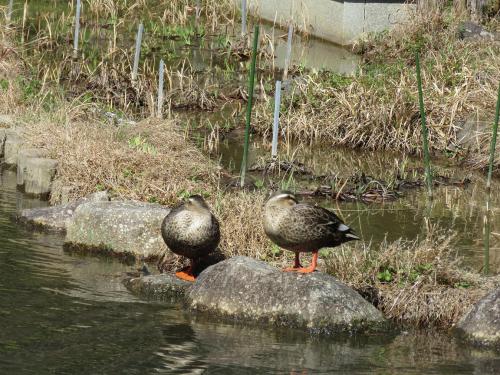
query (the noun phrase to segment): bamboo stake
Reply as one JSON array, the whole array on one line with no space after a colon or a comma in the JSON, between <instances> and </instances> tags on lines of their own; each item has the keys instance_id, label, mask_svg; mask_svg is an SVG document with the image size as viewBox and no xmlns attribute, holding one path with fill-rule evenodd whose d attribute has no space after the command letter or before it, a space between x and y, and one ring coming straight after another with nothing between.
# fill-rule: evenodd
<instances>
[{"instance_id":1,"label":"bamboo stake","mask_svg":"<svg viewBox=\"0 0 500 375\"><path fill-rule=\"evenodd\" d=\"M13 0L9 0L7 14L6 13L6 18L7 22L10 22L12 18L13 8Z\"/></svg>"},{"instance_id":2,"label":"bamboo stake","mask_svg":"<svg viewBox=\"0 0 500 375\"><path fill-rule=\"evenodd\" d=\"M246 0L242 0L241 7L242 18L241 23L242 21L242 27L241 32L242 36L245 36L247 33L247 2Z\"/></svg>"},{"instance_id":3,"label":"bamboo stake","mask_svg":"<svg viewBox=\"0 0 500 375\"><path fill-rule=\"evenodd\" d=\"M143 23L140 23L138 29L137 35L136 38L135 51L132 75L131 80L132 78L132 84L135 85L137 78L139 61L140 57L142 38L143 32L144 26L143 28Z\"/></svg>"},{"instance_id":4,"label":"bamboo stake","mask_svg":"<svg viewBox=\"0 0 500 375\"><path fill-rule=\"evenodd\" d=\"M272 143L272 159L278 158L277 157L278 138L279 122L280 109L281 95L281 81L276 81L275 97L274 114L273 130Z\"/></svg>"},{"instance_id":5,"label":"bamboo stake","mask_svg":"<svg viewBox=\"0 0 500 375\"><path fill-rule=\"evenodd\" d=\"M428 129L426 123L426 118L423 97L422 86L421 73L419 51L416 54L416 68L418 88L419 103L421 120L423 141L423 145L424 159L426 179L429 197L432 198L433 195L432 190L432 177L430 164L430 160L428 138Z\"/></svg>"},{"instance_id":6,"label":"bamboo stake","mask_svg":"<svg viewBox=\"0 0 500 375\"><path fill-rule=\"evenodd\" d=\"M283 75L283 82L286 81L288 74L289 67L291 60L292 45L293 31L293 24L290 23L288 31L287 46L285 60L285 65Z\"/></svg>"},{"instance_id":7,"label":"bamboo stake","mask_svg":"<svg viewBox=\"0 0 500 375\"><path fill-rule=\"evenodd\" d=\"M78 51L80 24L81 4L81 0L77 0L76 14L75 19L74 40L73 57L76 59L78 55Z\"/></svg>"},{"instance_id":8,"label":"bamboo stake","mask_svg":"<svg viewBox=\"0 0 500 375\"><path fill-rule=\"evenodd\" d=\"M159 68L158 83L158 88L157 109L157 117L161 119L162 117L162 113L164 98L163 99L164 79L164 61L160 60Z\"/></svg>"},{"instance_id":9,"label":"bamboo stake","mask_svg":"<svg viewBox=\"0 0 500 375\"><path fill-rule=\"evenodd\" d=\"M27 0L26 0L24 4L23 13L22 23L21 40L21 44L24 44L25 40L25 38L24 33L27 16L28 8L28 4Z\"/></svg>"},{"instance_id":10,"label":"bamboo stake","mask_svg":"<svg viewBox=\"0 0 500 375\"><path fill-rule=\"evenodd\" d=\"M249 137L251 117L253 97L254 86L255 80L255 72L257 49L258 45L259 33L259 25L255 25L254 34L252 54L252 59L251 61L248 91L248 100L246 116L246 122L245 135L243 157L241 168L241 176L240 185L243 189L246 175L247 168L249 141Z\"/></svg>"}]
</instances>

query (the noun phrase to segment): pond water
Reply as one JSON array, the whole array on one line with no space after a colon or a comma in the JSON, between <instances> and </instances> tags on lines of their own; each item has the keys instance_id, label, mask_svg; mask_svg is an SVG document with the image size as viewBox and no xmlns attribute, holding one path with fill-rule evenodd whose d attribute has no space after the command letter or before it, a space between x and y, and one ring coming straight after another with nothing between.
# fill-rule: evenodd
<instances>
[{"instance_id":1,"label":"pond water","mask_svg":"<svg viewBox=\"0 0 500 375\"><path fill-rule=\"evenodd\" d=\"M0 188L0 374L147 374L154 373L177 374L389 374L496 374L500 368L500 358L497 353L477 350L461 344L454 337L438 332L395 332L390 334L341 336L330 338L310 336L301 332L266 329L214 322L188 313L178 305L140 301L125 290L120 281L122 273L132 269L115 261L89 257L69 256L62 251L62 236L32 233L9 220L16 209L42 206L46 203L27 198L15 189L15 172L2 171Z\"/></svg>"}]
</instances>

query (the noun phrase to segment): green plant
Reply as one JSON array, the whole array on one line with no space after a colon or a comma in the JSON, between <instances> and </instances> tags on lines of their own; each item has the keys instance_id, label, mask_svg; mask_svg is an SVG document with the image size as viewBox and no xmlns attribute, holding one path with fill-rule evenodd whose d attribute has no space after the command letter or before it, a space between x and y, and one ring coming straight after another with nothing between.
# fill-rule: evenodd
<instances>
[{"instance_id":1,"label":"green plant","mask_svg":"<svg viewBox=\"0 0 500 375\"><path fill-rule=\"evenodd\" d=\"M123 177L128 178L133 176L134 175L134 171L131 170L127 168L123 170Z\"/></svg>"},{"instance_id":2,"label":"green plant","mask_svg":"<svg viewBox=\"0 0 500 375\"><path fill-rule=\"evenodd\" d=\"M261 189L263 188L265 183L264 180L260 179L256 179L254 183L254 184L257 189Z\"/></svg>"},{"instance_id":3,"label":"green plant","mask_svg":"<svg viewBox=\"0 0 500 375\"><path fill-rule=\"evenodd\" d=\"M471 287L474 286L470 283L466 281L460 281L456 283L455 282L454 287L457 288L462 289L466 289Z\"/></svg>"},{"instance_id":4,"label":"green plant","mask_svg":"<svg viewBox=\"0 0 500 375\"><path fill-rule=\"evenodd\" d=\"M281 256L283 252L283 251L278 245L274 244L272 244L271 248L271 252L273 255L274 256Z\"/></svg>"},{"instance_id":5,"label":"green plant","mask_svg":"<svg viewBox=\"0 0 500 375\"><path fill-rule=\"evenodd\" d=\"M5 79L0 79L0 90L6 91L9 87L9 81Z\"/></svg>"},{"instance_id":6,"label":"green plant","mask_svg":"<svg viewBox=\"0 0 500 375\"><path fill-rule=\"evenodd\" d=\"M156 147L147 142L147 140L139 135L130 139L128 142L129 147L131 148L154 156L157 155L157 151Z\"/></svg>"},{"instance_id":7,"label":"green plant","mask_svg":"<svg viewBox=\"0 0 500 375\"><path fill-rule=\"evenodd\" d=\"M183 200L184 200L190 197L191 195L192 194L188 191L183 189L184 190L182 190L177 193L177 197L178 197Z\"/></svg>"},{"instance_id":8,"label":"green plant","mask_svg":"<svg viewBox=\"0 0 500 375\"><path fill-rule=\"evenodd\" d=\"M380 271L377 275L377 279L381 282L389 283L389 282L393 281L394 276L396 272L392 268L388 267L390 268L385 268Z\"/></svg>"}]
</instances>

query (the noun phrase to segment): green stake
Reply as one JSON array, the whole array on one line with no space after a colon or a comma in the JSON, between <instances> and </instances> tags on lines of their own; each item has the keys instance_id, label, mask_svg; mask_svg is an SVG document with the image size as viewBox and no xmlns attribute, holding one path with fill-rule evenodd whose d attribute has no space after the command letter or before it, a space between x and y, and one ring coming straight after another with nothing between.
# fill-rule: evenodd
<instances>
[{"instance_id":1,"label":"green stake","mask_svg":"<svg viewBox=\"0 0 500 375\"><path fill-rule=\"evenodd\" d=\"M499 121L500 107L500 84L499 84L497 100L496 109L495 120L493 126L493 131L491 143L490 154L489 166L487 179L487 183L486 187L487 191L490 191L494 160L495 158L495 154L497 135L498 125Z\"/></svg>"},{"instance_id":2,"label":"green stake","mask_svg":"<svg viewBox=\"0 0 500 375\"><path fill-rule=\"evenodd\" d=\"M254 87L255 75L256 59L258 43L259 35L259 25L256 25L254 31L253 47L249 81L248 100L246 116L246 123L244 145L243 158L241 168L241 175L240 186L244 188L244 183L246 174L247 166L248 153L249 143L249 137L251 117Z\"/></svg>"},{"instance_id":3,"label":"green stake","mask_svg":"<svg viewBox=\"0 0 500 375\"><path fill-rule=\"evenodd\" d=\"M423 145L424 159L426 179L428 190L429 197L433 198L432 197L432 177L431 172L429 151L428 136L428 129L426 123L426 118L423 98L422 85L420 63L419 52L416 52L416 65L417 77L418 89L419 101L421 120L423 141Z\"/></svg>"}]
</instances>

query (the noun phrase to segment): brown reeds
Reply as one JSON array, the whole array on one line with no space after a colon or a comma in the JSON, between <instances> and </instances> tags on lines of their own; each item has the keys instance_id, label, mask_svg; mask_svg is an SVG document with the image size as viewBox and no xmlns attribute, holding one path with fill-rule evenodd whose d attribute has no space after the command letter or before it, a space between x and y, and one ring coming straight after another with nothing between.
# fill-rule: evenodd
<instances>
[{"instance_id":1,"label":"brown reeds","mask_svg":"<svg viewBox=\"0 0 500 375\"><path fill-rule=\"evenodd\" d=\"M382 149L421 154L422 148L418 111L417 84L414 73L414 51L420 48L422 52L423 83L426 88L426 104L429 133L429 146L432 151L456 157L460 160L471 160L487 153L487 148L463 145L460 138L461 125L470 117L477 113L491 117L495 103L497 83L500 78L500 43L487 40L459 40L458 33L461 20L444 12L415 14L409 23L400 25L390 32L373 36L357 46L365 58L358 72L352 78L329 73L311 74L295 82L294 89L283 101L282 130L292 137L307 144L314 142L377 150ZM267 104L256 105L256 127L259 132L270 137L271 112ZM473 166L486 167L481 158Z\"/></svg>"},{"instance_id":2,"label":"brown reeds","mask_svg":"<svg viewBox=\"0 0 500 375\"><path fill-rule=\"evenodd\" d=\"M396 322L421 327L434 326L442 328L448 328L454 325L470 307L489 291L500 284L500 278L485 278L476 273L468 272L460 266L460 259L450 244L451 237L448 233L431 233L422 241L398 241L391 243L383 242L377 248L359 242L354 249L345 247L333 252L326 260L326 270L357 290L366 298L376 305L386 316Z\"/></svg>"}]
</instances>

